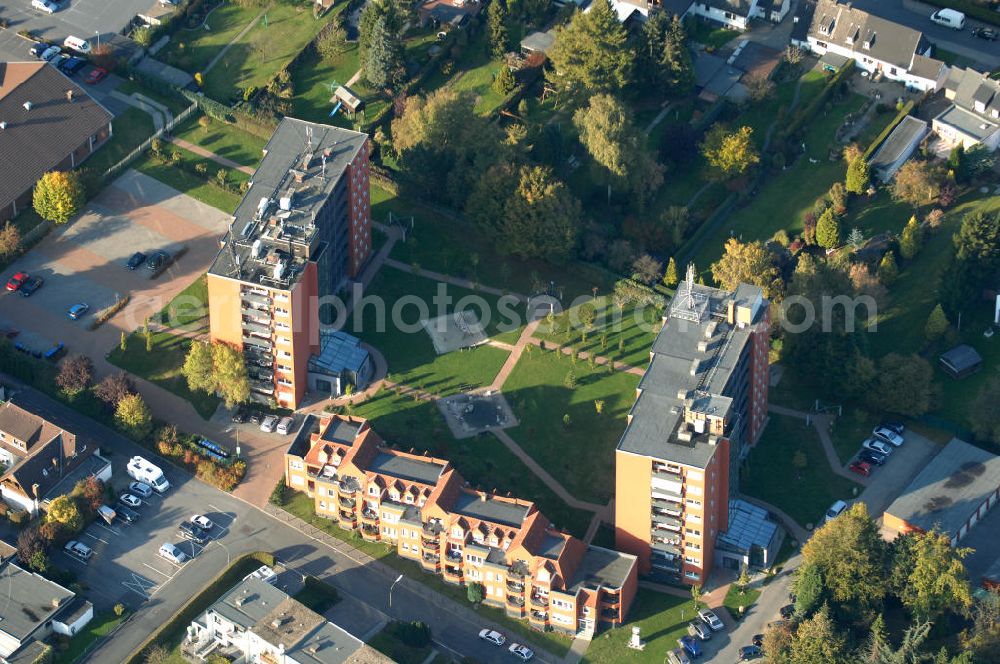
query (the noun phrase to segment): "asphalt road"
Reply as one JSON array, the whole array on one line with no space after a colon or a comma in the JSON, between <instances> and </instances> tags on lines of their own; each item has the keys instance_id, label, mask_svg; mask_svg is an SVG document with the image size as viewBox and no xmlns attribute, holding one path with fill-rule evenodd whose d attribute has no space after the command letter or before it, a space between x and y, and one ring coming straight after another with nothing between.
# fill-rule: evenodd
<instances>
[{"instance_id":1,"label":"asphalt road","mask_svg":"<svg viewBox=\"0 0 1000 664\"><path fill-rule=\"evenodd\" d=\"M90 590L101 604L111 601L111 595L122 595L138 610L130 621L84 660L97 663L122 661L153 631L169 618L190 596L216 576L231 559L243 553L258 550L273 551L282 564L296 573L313 575L335 586L345 599L331 610L330 617L346 616L341 626L362 639L389 619L422 620L430 625L439 649L487 663L511 662L507 650L488 646L477 637L482 626L503 629L481 620L470 609L429 590L426 586L406 578L394 588L389 608L389 589L398 574L387 566L363 559L346 544L329 545L298 530L235 497L195 480L113 431L27 387L18 392L18 402L80 436L98 441L103 449L110 451L116 468L134 454L145 455L162 467L172 486L163 499L143 508L143 520L114 536L102 537L110 543L96 548ZM229 526L190 561L177 569L154 556L161 541L175 541L167 535L192 511L207 513ZM131 580L140 590L118 585L136 570L145 581ZM558 659L536 648L536 661L554 662ZM113 484L123 486L124 478L117 472ZM87 568L80 575L88 580ZM97 571L108 569L106 577Z\"/></svg>"},{"instance_id":2,"label":"asphalt road","mask_svg":"<svg viewBox=\"0 0 1000 664\"><path fill-rule=\"evenodd\" d=\"M968 58L980 63L990 68L1000 67L1000 41L992 42L973 37L971 33L972 28L987 25L969 18L964 31L956 31L932 22L928 17L938 8L911 0L853 0L853 5L872 14L921 31L931 41L938 47Z\"/></svg>"}]
</instances>

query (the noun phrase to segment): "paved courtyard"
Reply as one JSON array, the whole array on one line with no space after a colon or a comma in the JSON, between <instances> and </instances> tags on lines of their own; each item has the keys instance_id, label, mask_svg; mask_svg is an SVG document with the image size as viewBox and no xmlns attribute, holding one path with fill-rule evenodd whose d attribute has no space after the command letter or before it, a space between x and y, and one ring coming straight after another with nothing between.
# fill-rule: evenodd
<instances>
[{"instance_id":1,"label":"paved courtyard","mask_svg":"<svg viewBox=\"0 0 1000 664\"><path fill-rule=\"evenodd\" d=\"M30 0L10 0L4 7L4 16L9 22L9 32L28 30L47 41L61 43L68 36L73 35L90 41L92 46L96 46L99 38L103 43L118 35L135 16L150 9L157 0L58 0L59 10L50 15L32 8Z\"/></svg>"}]
</instances>

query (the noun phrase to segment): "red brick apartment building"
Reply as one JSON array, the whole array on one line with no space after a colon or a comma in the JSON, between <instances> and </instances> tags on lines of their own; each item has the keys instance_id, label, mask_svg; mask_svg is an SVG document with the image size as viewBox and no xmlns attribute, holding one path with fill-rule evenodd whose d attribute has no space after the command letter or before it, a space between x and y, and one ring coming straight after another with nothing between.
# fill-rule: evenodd
<instances>
[{"instance_id":1,"label":"red brick apartment building","mask_svg":"<svg viewBox=\"0 0 1000 664\"><path fill-rule=\"evenodd\" d=\"M510 616L528 620L531 627L572 634L592 634L602 625L622 625L636 591L638 566L635 556L585 544L571 535L557 530L532 502L474 490L446 460L396 450L387 446L365 419L328 415L308 416L286 454L285 477L288 486L313 498L316 514L335 521L345 530L359 530L364 539L395 544L397 554L418 563L425 572L441 576L446 582L458 585L482 583L485 604L501 608Z\"/></svg>"},{"instance_id":2,"label":"red brick apartment building","mask_svg":"<svg viewBox=\"0 0 1000 664\"><path fill-rule=\"evenodd\" d=\"M759 436L767 418L769 309L760 289L741 283L734 293L696 284L692 268L679 286L664 324L651 349L651 361L637 389L637 397L616 452L616 548L638 556L641 574L694 585L703 584L712 568L725 557L717 545L717 537L730 529L731 498L737 487L739 465Z\"/></svg>"}]
</instances>

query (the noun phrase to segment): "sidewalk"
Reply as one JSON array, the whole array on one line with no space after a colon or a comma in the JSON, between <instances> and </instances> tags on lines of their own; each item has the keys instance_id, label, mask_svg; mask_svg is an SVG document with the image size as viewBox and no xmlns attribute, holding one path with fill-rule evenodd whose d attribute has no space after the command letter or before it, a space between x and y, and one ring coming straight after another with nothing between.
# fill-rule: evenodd
<instances>
[{"instance_id":1,"label":"sidewalk","mask_svg":"<svg viewBox=\"0 0 1000 664\"><path fill-rule=\"evenodd\" d=\"M245 173L249 175L253 175L255 171L252 167L244 166L204 148L185 140L171 136L167 139L172 143L199 156L206 158L222 166Z\"/></svg>"}]
</instances>

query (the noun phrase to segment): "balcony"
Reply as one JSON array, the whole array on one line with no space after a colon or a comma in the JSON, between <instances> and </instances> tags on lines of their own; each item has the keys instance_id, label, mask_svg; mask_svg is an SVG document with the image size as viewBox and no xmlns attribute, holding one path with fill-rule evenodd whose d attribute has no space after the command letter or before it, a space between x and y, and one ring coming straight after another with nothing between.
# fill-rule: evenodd
<instances>
[{"instance_id":1,"label":"balcony","mask_svg":"<svg viewBox=\"0 0 1000 664\"><path fill-rule=\"evenodd\" d=\"M356 505L356 501L353 499L343 495L340 495L338 499L339 504L343 507L349 509L354 509Z\"/></svg>"},{"instance_id":2,"label":"balcony","mask_svg":"<svg viewBox=\"0 0 1000 664\"><path fill-rule=\"evenodd\" d=\"M378 513L364 506L361 511L361 517L362 521L373 522L371 523L377 522L379 518ZM346 499L342 496L340 499L341 501L348 500L352 503L352 507L354 500Z\"/></svg>"},{"instance_id":3,"label":"balcony","mask_svg":"<svg viewBox=\"0 0 1000 664\"><path fill-rule=\"evenodd\" d=\"M250 380L249 385L250 389L260 394L270 395L274 395L274 385L270 382L255 380Z\"/></svg>"},{"instance_id":4,"label":"balcony","mask_svg":"<svg viewBox=\"0 0 1000 664\"><path fill-rule=\"evenodd\" d=\"M356 523L356 518L354 514L349 512L345 512L344 510L340 510L338 514L339 518L342 523L349 523L353 527Z\"/></svg>"},{"instance_id":5,"label":"balcony","mask_svg":"<svg viewBox=\"0 0 1000 664\"><path fill-rule=\"evenodd\" d=\"M463 574L461 568L449 564L445 564L444 571L446 577L453 577L456 579L460 580Z\"/></svg>"},{"instance_id":6,"label":"balcony","mask_svg":"<svg viewBox=\"0 0 1000 664\"><path fill-rule=\"evenodd\" d=\"M423 540L422 545L425 550L439 552L440 544L438 541L428 540Z\"/></svg>"},{"instance_id":7,"label":"balcony","mask_svg":"<svg viewBox=\"0 0 1000 664\"><path fill-rule=\"evenodd\" d=\"M508 567L508 577L522 579L526 577L528 573L527 565L522 561L517 561Z\"/></svg>"},{"instance_id":8,"label":"balcony","mask_svg":"<svg viewBox=\"0 0 1000 664\"><path fill-rule=\"evenodd\" d=\"M654 512L651 515L652 522L658 526L679 532L682 526L682 521L679 519Z\"/></svg>"},{"instance_id":9,"label":"balcony","mask_svg":"<svg viewBox=\"0 0 1000 664\"><path fill-rule=\"evenodd\" d=\"M616 609L606 608L601 611L601 619L610 622L616 622L621 620L620 612Z\"/></svg>"},{"instance_id":10,"label":"balcony","mask_svg":"<svg viewBox=\"0 0 1000 664\"><path fill-rule=\"evenodd\" d=\"M659 514L675 518L680 518L683 514L683 506L676 504L656 505L654 500L653 514Z\"/></svg>"},{"instance_id":11,"label":"balcony","mask_svg":"<svg viewBox=\"0 0 1000 664\"><path fill-rule=\"evenodd\" d=\"M548 609L549 601L547 597L535 595L531 595L531 602L532 606L542 609Z\"/></svg>"},{"instance_id":12,"label":"balcony","mask_svg":"<svg viewBox=\"0 0 1000 664\"><path fill-rule=\"evenodd\" d=\"M525 587L523 583L521 582L512 581L508 580L506 585L508 591L516 593L523 593Z\"/></svg>"},{"instance_id":13,"label":"balcony","mask_svg":"<svg viewBox=\"0 0 1000 664\"><path fill-rule=\"evenodd\" d=\"M422 561L425 565L429 565L437 567L440 561L440 557L435 553L424 553L422 557Z\"/></svg>"},{"instance_id":14,"label":"balcony","mask_svg":"<svg viewBox=\"0 0 1000 664\"><path fill-rule=\"evenodd\" d=\"M258 323L248 320L242 320L241 326L244 331L256 336L266 338L270 338L272 331L268 325Z\"/></svg>"},{"instance_id":15,"label":"balcony","mask_svg":"<svg viewBox=\"0 0 1000 664\"><path fill-rule=\"evenodd\" d=\"M682 475L677 472L669 470L665 467L654 467L652 472L653 476L665 480L678 483L683 483L684 480Z\"/></svg>"},{"instance_id":16,"label":"balcony","mask_svg":"<svg viewBox=\"0 0 1000 664\"><path fill-rule=\"evenodd\" d=\"M269 323L272 317L269 309L265 308L260 309L253 307L247 307L245 302L241 309L241 315L246 317L256 322Z\"/></svg>"},{"instance_id":17,"label":"balcony","mask_svg":"<svg viewBox=\"0 0 1000 664\"><path fill-rule=\"evenodd\" d=\"M658 569L674 573L679 573L681 566L681 558L671 558L655 555L651 557L651 566Z\"/></svg>"},{"instance_id":18,"label":"balcony","mask_svg":"<svg viewBox=\"0 0 1000 664\"><path fill-rule=\"evenodd\" d=\"M268 339L264 339L259 337L253 336L245 332L242 337L242 340L244 344L244 351L257 352L269 354L273 351L273 345Z\"/></svg>"},{"instance_id":19,"label":"balcony","mask_svg":"<svg viewBox=\"0 0 1000 664\"><path fill-rule=\"evenodd\" d=\"M457 550L452 549L447 552L447 559L454 561L462 561L462 552Z\"/></svg>"},{"instance_id":20,"label":"balcony","mask_svg":"<svg viewBox=\"0 0 1000 664\"><path fill-rule=\"evenodd\" d=\"M674 545L661 542L654 541L651 543L651 547L654 551L658 551L674 555L681 555L681 550L679 546Z\"/></svg>"},{"instance_id":21,"label":"balcony","mask_svg":"<svg viewBox=\"0 0 1000 664\"><path fill-rule=\"evenodd\" d=\"M274 372L272 368L268 367L250 367L248 370L248 375L251 380L255 380L269 382L267 383L273 382L274 376Z\"/></svg>"},{"instance_id":22,"label":"balcony","mask_svg":"<svg viewBox=\"0 0 1000 664\"><path fill-rule=\"evenodd\" d=\"M378 537L379 533L378 527L366 524L362 524L360 528L362 536L368 539L375 539Z\"/></svg>"},{"instance_id":23,"label":"balcony","mask_svg":"<svg viewBox=\"0 0 1000 664\"><path fill-rule=\"evenodd\" d=\"M256 293L248 291L241 292L241 298L244 302L261 306L270 306L271 302L271 298L267 294L261 293Z\"/></svg>"},{"instance_id":24,"label":"balcony","mask_svg":"<svg viewBox=\"0 0 1000 664\"><path fill-rule=\"evenodd\" d=\"M547 612L541 611L532 610L529 614L531 621L544 623L547 622L548 618Z\"/></svg>"},{"instance_id":25,"label":"balcony","mask_svg":"<svg viewBox=\"0 0 1000 664\"><path fill-rule=\"evenodd\" d=\"M507 595L507 604L516 607L521 608L525 606L525 602L524 599L513 595Z\"/></svg>"}]
</instances>

